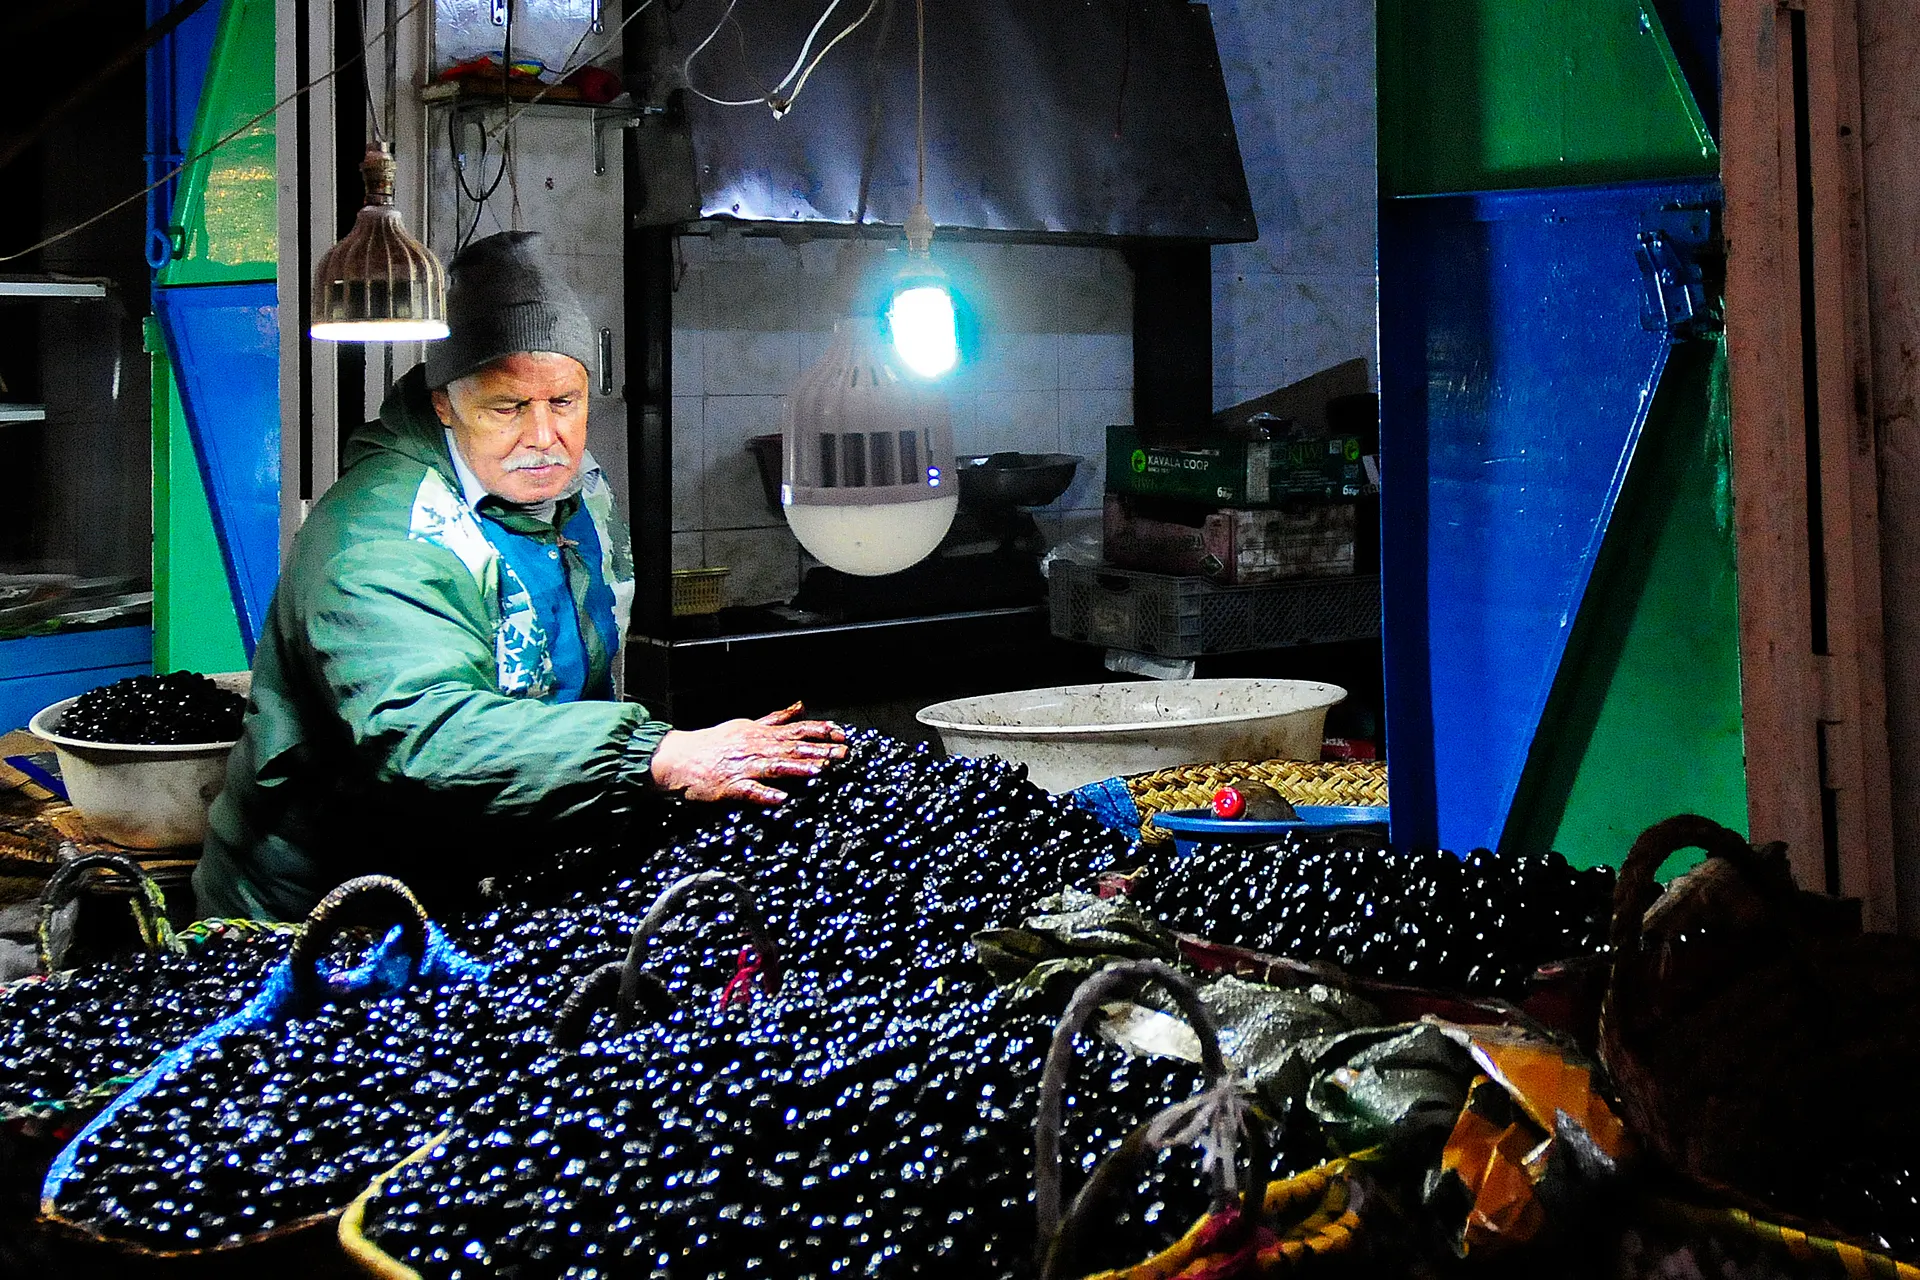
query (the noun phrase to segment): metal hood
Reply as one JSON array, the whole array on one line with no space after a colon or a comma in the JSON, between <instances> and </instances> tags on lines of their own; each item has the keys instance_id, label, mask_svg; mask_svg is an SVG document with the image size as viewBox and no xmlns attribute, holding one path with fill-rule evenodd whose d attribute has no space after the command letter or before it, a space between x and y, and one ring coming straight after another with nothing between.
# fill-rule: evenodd
<instances>
[{"instance_id":1,"label":"metal hood","mask_svg":"<svg viewBox=\"0 0 1920 1280\"><path fill-rule=\"evenodd\" d=\"M1153 238L1216 243L1254 240L1257 232L1208 10L1185 0L934 0L926 5L926 204L940 230L1019 238ZM655 222L718 218L773 224L846 225L854 220L868 135L874 139L867 221L899 226L912 208L915 192L916 47L913 0L878 0L870 17L826 56L782 118L763 104L720 106L709 99L753 100L781 81L823 7L782 0L687 0L674 11L660 5L644 40L651 101L673 104L670 114L642 122L636 180L651 188L637 205ZM816 51L866 8L860 0L843 0L812 45ZM692 191L684 184L690 142ZM705 44L684 75L688 54Z\"/></svg>"}]
</instances>

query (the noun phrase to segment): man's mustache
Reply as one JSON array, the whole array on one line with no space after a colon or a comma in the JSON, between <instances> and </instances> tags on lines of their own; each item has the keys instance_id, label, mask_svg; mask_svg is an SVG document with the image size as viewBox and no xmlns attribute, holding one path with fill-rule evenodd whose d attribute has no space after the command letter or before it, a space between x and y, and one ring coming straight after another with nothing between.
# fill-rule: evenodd
<instances>
[{"instance_id":1,"label":"man's mustache","mask_svg":"<svg viewBox=\"0 0 1920 1280\"><path fill-rule=\"evenodd\" d=\"M502 469L509 472L548 466L567 466L572 464L572 458L562 450L550 450L510 457L502 463Z\"/></svg>"}]
</instances>

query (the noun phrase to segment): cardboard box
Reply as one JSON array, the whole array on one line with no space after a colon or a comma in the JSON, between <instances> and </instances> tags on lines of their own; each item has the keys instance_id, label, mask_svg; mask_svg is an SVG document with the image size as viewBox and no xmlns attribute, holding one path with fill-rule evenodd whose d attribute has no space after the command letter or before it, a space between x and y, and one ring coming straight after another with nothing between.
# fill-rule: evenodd
<instances>
[{"instance_id":1,"label":"cardboard box","mask_svg":"<svg viewBox=\"0 0 1920 1280\"><path fill-rule=\"evenodd\" d=\"M1368 363L1359 357L1320 371L1287 386L1215 412L1214 422L1230 427L1243 427L1261 418L1291 421L1300 433L1307 436L1355 430L1354 424L1339 422L1335 404L1369 394Z\"/></svg>"},{"instance_id":2,"label":"cardboard box","mask_svg":"<svg viewBox=\"0 0 1920 1280\"><path fill-rule=\"evenodd\" d=\"M1105 498L1103 527L1104 559L1113 567L1201 578L1224 584L1243 585L1288 579L1352 575L1355 566L1356 514L1352 504L1316 503L1281 509L1207 509L1110 493Z\"/></svg>"},{"instance_id":3,"label":"cardboard box","mask_svg":"<svg viewBox=\"0 0 1920 1280\"><path fill-rule=\"evenodd\" d=\"M1299 499L1352 499L1372 490L1363 458L1374 451L1370 441L1360 433L1297 435L1271 440L1244 439L1216 431L1164 442L1150 440L1134 426L1108 427L1106 492L1137 497L1152 497L1243 509L1273 506Z\"/></svg>"}]
</instances>

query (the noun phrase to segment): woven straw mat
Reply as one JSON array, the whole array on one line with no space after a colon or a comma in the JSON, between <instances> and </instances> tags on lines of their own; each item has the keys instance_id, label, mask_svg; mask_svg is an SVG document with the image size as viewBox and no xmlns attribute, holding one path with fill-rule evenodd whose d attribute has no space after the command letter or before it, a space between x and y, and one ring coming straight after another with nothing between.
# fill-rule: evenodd
<instances>
[{"instance_id":1,"label":"woven straw mat","mask_svg":"<svg viewBox=\"0 0 1920 1280\"><path fill-rule=\"evenodd\" d=\"M1296 805L1385 806L1388 800L1386 763L1378 761L1344 761L1314 762L1275 760L1260 762L1221 762L1183 766L1127 778L1128 789L1143 818L1142 840L1151 842L1167 840L1170 836L1150 820L1153 813L1207 807L1218 788L1239 781L1258 781L1268 785L1289 802Z\"/></svg>"}]
</instances>

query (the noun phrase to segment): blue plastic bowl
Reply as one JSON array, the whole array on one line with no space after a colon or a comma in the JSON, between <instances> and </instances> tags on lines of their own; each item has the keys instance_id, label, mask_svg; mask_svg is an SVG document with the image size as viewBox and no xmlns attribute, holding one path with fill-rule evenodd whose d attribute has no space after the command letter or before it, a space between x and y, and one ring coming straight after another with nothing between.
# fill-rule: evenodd
<instances>
[{"instance_id":1,"label":"blue plastic bowl","mask_svg":"<svg viewBox=\"0 0 1920 1280\"><path fill-rule=\"evenodd\" d=\"M1174 836L1178 856L1189 856L1196 844L1268 843L1292 831L1367 828L1385 830L1389 810L1384 806L1350 806L1302 805L1296 807L1297 819L1288 821L1267 821L1217 818L1210 809L1173 810L1155 814L1153 820L1161 828Z\"/></svg>"}]
</instances>

